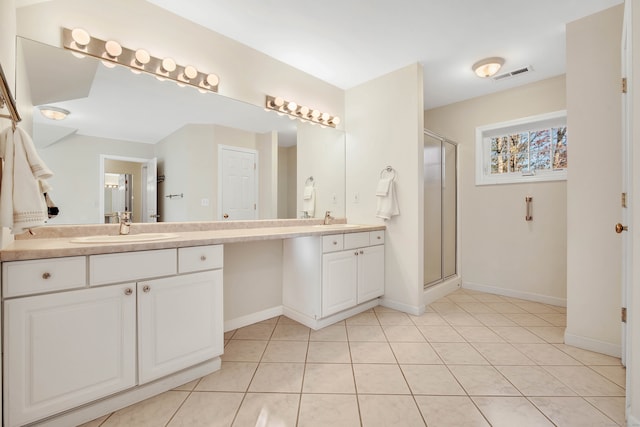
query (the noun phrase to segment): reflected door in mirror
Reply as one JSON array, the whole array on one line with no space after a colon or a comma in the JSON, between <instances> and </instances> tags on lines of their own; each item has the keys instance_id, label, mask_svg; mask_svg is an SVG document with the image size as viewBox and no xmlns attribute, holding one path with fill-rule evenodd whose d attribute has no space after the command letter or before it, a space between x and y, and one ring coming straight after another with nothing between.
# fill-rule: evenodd
<instances>
[{"instance_id":1,"label":"reflected door in mirror","mask_svg":"<svg viewBox=\"0 0 640 427\"><path fill-rule=\"evenodd\" d=\"M222 201L220 208L221 214L219 219L228 220L252 220L258 218L257 203L257 154L256 150L243 149L235 147L220 147L219 156L221 166L219 169L221 176L219 177L220 189L219 193Z\"/></svg>"}]
</instances>

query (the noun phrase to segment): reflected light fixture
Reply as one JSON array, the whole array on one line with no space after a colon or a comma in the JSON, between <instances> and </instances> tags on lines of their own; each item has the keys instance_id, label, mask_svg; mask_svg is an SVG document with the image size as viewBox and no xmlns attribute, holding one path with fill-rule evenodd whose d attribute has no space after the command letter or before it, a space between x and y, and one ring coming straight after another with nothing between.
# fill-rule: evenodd
<instances>
[{"instance_id":1,"label":"reflected light fixture","mask_svg":"<svg viewBox=\"0 0 640 427\"><path fill-rule=\"evenodd\" d=\"M67 110L62 108L51 106L40 106L39 109L42 115L47 118L53 120L63 120L71 113Z\"/></svg>"},{"instance_id":2,"label":"reflected light fixture","mask_svg":"<svg viewBox=\"0 0 640 427\"><path fill-rule=\"evenodd\" d=\"M498 57L491 57L479 61L472 65L472 69L478 77L487 78L492 76L496 74L505 62L504 58Z\"/></svg>"},{"instance_id":3,"label":"reflected light fixture","mask_svg":"<svg viewBox=\"0 0 640 427\"><path fill-rule=\"evenodd\" d=\"M154 57L144 49L133 50L122 46L114 40L105 41L91 36L86 30L79 28L71 29L63 28L63 45L65 49L72 51L73 55L91 56L102 60L103 64L109 67L119 65L127 67L136 74L143 72L154 76L160 80L171 80L181 86L190 86L196 88L201 92L218 92L219 77L215 74L201 72L195 67L190 65L184 66L178 64L171 57L160 58Z\"/></svg>"},{"instance_id":4,"label":"reflected light fixture","mask_svg":"<svg viewBox=\"0 0 640 427\"><path fill-rule=\"evenodd\" d=\"M340 118L336 116L332 116L328 113L323 113L316 109L312 109L306 106L302 106L293 101L287 101L280 97L274 97L267 94L265 106L267 110L272 110L281 115L288 115L290 119L296 119L313 124L318 124L335 128L340 122Z\"/></svg>"}]
</instances>

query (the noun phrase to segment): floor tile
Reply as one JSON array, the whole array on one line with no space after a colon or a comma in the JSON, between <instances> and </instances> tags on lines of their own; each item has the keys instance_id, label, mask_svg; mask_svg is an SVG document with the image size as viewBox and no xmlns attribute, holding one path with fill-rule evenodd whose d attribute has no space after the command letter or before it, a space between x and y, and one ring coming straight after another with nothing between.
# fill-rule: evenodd
<instances>
[{"instance_id":1,"label":"floor tile","mask_svg":"<svg viewBox=\"0 0 640 427\"><path fill-rule=\"evenodd\" d=\"M621 426L625 426L625 397L585 397L584 399L593 405L611 419Z\"/></svg>"},{"instance_id":2,"label":"floor tile","mask_svg":"<svg viewBox=\"0 0 640 427\"><path fill-rule=\"evenodd\" d=\"M537 408L524 397L473 397L472 399L493 427L512 427L516 426L521 427L552 427L553 425Z\"/></svg>"},{"instance_id":3,"label":"floor tile","mask_svg":"<svg viewBox=\"0 0 640 427\"><path fill-rule=\"evenodd\" d=\"M450 395L465 395L465 391L447 367L443 365L402 365L401 368L407 382L411 390L414 395L439 395L443 396Z\"/></svg>"},{"instance_id":4,"label":"floor tile","mask_svg":"<svg viewBox=\"0 0 640 427\"><path fill-rule=\"evenodd\" d=\"M307 362L312 363L351 363L351 360L348 342L310 342L307 357Z\"/></svg>"},{"instance_id":5,"label":"floor tile","mask_svg":"<svg viewBox=\"0 0 640 427\"><path fill-rule=\"evenodd\" d=\"M451 326L447 325L445 326L418 326L418 329L426 339L429 342L447 342L451 343L456 342L465 342L465 339Z\"/></svg>"},{"instance_id":6,"label":"floor tile","mask_svg":"<svg viewBox=\"0 0 640 427\"><path fill-rule=\"evenodd\" d=\"M354 364L353 367L358 394L410 394L409 389L400 369L398 365L384 364Z\"/></svg>"},{"instance_id":7,"label":"floor tile","mask_svg":"<svg viewBox=\"0 0 640 427\"><path fill-rule=\"evenodd\" d=\"M111 414L108 414L93 420L86 423L84 423L76 427L97 427L102 426L104 422Z\"/></svg>"},{"instance_id":8,"label":"floor tile","mask_svg":"<svg viewBox=\"0 0 640 427\"><path fill-rule=\"evenodd\" d=\"M577 394L568 387L541 367L537 366L495 366L524 396L574 396Z\"/></svg>"},{"instance_id":9,"label":"floor tile","mask_svg":"<svg viewBox=\"0 0 640 427\"><path fill-rule=\"evenodd\" d=\"M626 369L622 366L590 366L590 368L616 384L621 387L626 389Z\"/></svg>"},{"instance_id":10,"label":"floor tile","mask_svg":"<svg viewBox=\"0 0 640 427\"><path fill-rule=\"evenodd\" d=\"M234 427L257 426L296 426L300 396L299 394L267 393L247 393L247 394L240 407L233 425Z\"/></svg>"},{"instance_id":11,"label":"floor tile","mask_svg":"<svg viewBox=\"0 0 640 427\"><path fill-rule=\"evenodd\" d=\"M510 302L502 301L504 302L488 302L485 304L494 310L499 313L505 314L510 313L528 313L524 309Z\"/></svg>"},{"instance_id":12,"label":"floor tile","mask_svg":"<svg viewBox=\"0 0 640 427\"><path fill-rule=\"evenodd\" d=\"M310 335L310 341L347 341L346 326L343 324L339 324L337 325L333 325L323 328L319 330L311 330Z\"/></svg>"},{"instance_id":13,"label":"floor tile","mask_svg":"<svg viewBox=\"0 0 640 427\"><path fill-rule=\"evenodd\" d=\"M533 361L526 357L526 355L516 349L512 344L506 343L485 343L480 342L471 344L480 352L483 357L488 360L491 365L534 365Z\"/></svg>"},{"instance_id":14,"label":"floor tile","mask_svg":"<svg viewBox=\"0 0 640 427\"><path fill-rule=\"evenodd\" d=\"M553 313L557 313L553 306L541 303L536 302L524 301L519 301L514 303L516 305L521 308L530 313L538 314Z\"/></svg>"},{"instance_id":15,"label":"floor tile","mask_svg":"<svg viewBox=\"0 0 640 427\"><path fill-rule=\"evenodd\" d=\"M283 315L276 318L276 323L282 325L286 324L290 325L294 325L303 326L298 321L291 319Z\"/></svg>"},{"instance_id":16,"label":"floor tile","mask_svg":"<svg viewBox=\"0 0 640 427\"><path fill-rule=\"evenodd\" d=\"M534 314L529 313L513 314L507 314L503 313L506 317L513 321L517 324L524 327L531 326L555 326Z\"/></svg>"},{"instance_id":17,"label":"floor tile","mask_svg":"<svg viewBox=\"0 0 640 427\"><path fill-rule=\"evenodd\" d=\"M600 426L614 426L615 422L606 416L584 399L580 397L533 397L529 400L553 422L558 426L569 427Z\"/></svg>"},{"instance_id":18,"label":"floor tile","mask_svg":"<svg viewBox=\"0 0 640 427\"><path fill-rule=\"evenodd\" d=\"M246 392L259 363L253 362L230 362L224 361L222 365L221 369L202 378L195 388L198 391L216 391L239 392Z\"/></svg>"},{"instance_id":19,"label":"floor tile","mask_svg":"<svg viewBox=\"0 0 640 427\"><path fill-rule=\"evenodd\" d=\"M461 307L454 303L450 302L439 301L430 304L430 307L434 309L438 313L442 314L449 313L467 313Z\"/></svg>"},{"instance_id":20,"label":"floor tile","mask_svg":"<svg viewBox=\"0 0 640 427\"><path fill-rule=\"evenodd\" d=\"M475 343L478 342L494 342L492 343L504 342L504 340L489 328L485 326L456 326L455 329L466 341Z\"/></svg>"},{"instance_id":21,"label":"floor tile","mask_svg":"<svg viewBox=\"0 0 640 427\"><path fill-rule=\"evenodd\" d=\"M587 367L581 366L545 366L544 369L546 370L581 396L624 396L625 392L623 388L608 380L596 372Z\"/></svg>"},{"instance_id":22,"label":"floor tile","mask_svg":"<svg viewBox=\"0 0 640 427\"><path fill-rule=\"evenodd\" d=\"M258 367L249 387L249 392L272 392L297 393L301 393L302 382L305 364L299 363L261 363Z\"/></svg>"},{"instance_id":23,"label":"floor tile","mask_svg":"<svg viewBox=\"0 0 640 427\"><path fill-rule=\"evenodd\" d=\"M117 411L112 414L102 425L106 427L128 427L132 426L141 427L154 427L167 424L173 415L187 398L190 392L176 391L168 391Z\"/></svg>"},{"instance_id":24,"label":"floor tile","mask_svg":"<svg viewBox=\"0 0 640 427\"><path fill-rule=\"evenodd\" d=\"M554 326L561 326L566 327L566 315L560 313L554 312L556 313L540 313L535 315L544 320Z\"/></svg>"},{"instance_id":25,"label":"floor tile","mask_svg":"<svg viewBox=\"0 0 640 427\"><path fill-rule=\"evenodd\" d=\"M414 396L420 410L423 415L428 427L490 427L486 420L478 410L472 401L467 396Z\"/></svg>"},{"instance_id":26,"label":"floor tile","mask_svg":"<svg viewBox=\"0 0 640 427\"><path fill-rule=\"evenodd\" d=\"M447 322L453 326L482 326L481 322L472 315L468 313L464 312L452 312L442 314L442 316Z\"/></svg>"},{"instance_id":27,"label":"floor tile","mask_svg":"<svg viewBox=\"0 0 640 427\"><path fill-rule=\"evenodd\" d=\"M225 427L230 426L243 399L244 393L199 392L189 394L189 396L171 420L167 427Z\"/></svg>"},{"instance_id":28,"label":"floor tile","mask_svg":"<svg viewBox=\"0 0 640 427\"><path fill-rule=\"evenodd\" d=\"M282 324L278 323L275 328L272 335L272 340L285 340L302 341L309 340L310 334L310 328L303 325L297 324Z\"/></svg>"},{"instance_id":29,"label":"floor tile","mask_svg":"<svg viewBox=\"0 0 640 427\"><path fill-rule=\"evenodd\" d=\"M426 312L419 316L410 316L410 318L415 325L420 326L425 325L430 325L434 326L439 325L449 325L438 313L432 312Z\"/></svg>"},{"instance_id":30,"label":"floor tile","mask_svg":"<svg viewBox=\"0 0 640 427\"><path fill-rule=\"evenodd\" d=\"M504 302L505 300L501 296L493 294L483 293L479 293L473 296L478 301L486 303L499 302Z\"/></svg>"},{"instance_id":31,"label":"floor tile","mask_svg":"<svg viewBox=\"0 0 640 427\"><path fill-rule=\"evenodd\" d=\"M307 363L305 370L302 393L329 393L352 394L356 393L353 372L351 364L317 364Z\"/></svg>"},{"instance_id":32,"label":"floor tile","mask_svg":"<svg viewBox=\"0 0 640 427\"><path fill-rule=\"evenodd\" d=\"M476 350L468 343L431 343L432 346L444 363L454 365L486 365L490 363Z\"/></svg>"},{"instance_id":33,"label":"floor tile","mask_svg":"<svg viewBox=\"0 0 640 427\"><path fill-rule=\"evenodd\" d=\"M236 331L237 330L232 330L230 331L224 332L224 339L227 340L231 339L235 333Z\"/></svg>"},{"instance_id":34,"label":"floor tile","mask_svg":"<svg viewBox=\"0 0 640 427\"><path fill-rule=\"evenodd\" d=\"M373 325L375 326L380 325L378 318L375 313L371 312L365 312L358 314L345 320L347 325Z\"/></svg>"},{"instance_id":35,"label":"floor tile","mask_svg":"<svg viewBox=\"0 0 640 427\"><path fill-rule=\"evenodd\" d=\"M497 326L490 328L506 341L512 343L545 343L544 340L523 327L513 327Z\"/></svg>"},{"instance_id":36,"label":"floor tile","mask_svg":"<svg viewBox=\"0 0 640 427\"><path fill-rule=\"evenodd\" d=\"M511 385L503 375L492 366L471 366L458 365L448 367L468 394L472 396L518 396L522 394Z\"/></svg>"},{"instance_id":37,"label":"floor tile","mask_svg":"<svg viewBox=\"0 0 640 427\"><path fill-rule=\"evenodd\" d=\"M433 348L427 343L390 343L391 347L399 364L441 364L443 363ZM354 359L354 363L363 363L361 362L356 362Z\"/></svg>"},{"instance_id":38,"label":"floor tile","mask_svg":"<svg viewBox=\"0 0 640 427\"><path fill-rule=\"evenodd\" d=\"M357 341L380 342L385 342L387 341L386 337L383 332L381 326L369 325L351 325L347 324L347 332L349 341Z\"/></svg>"},{"instance_id":39,"label":"floor tile","mask_svg":"<svg viewBox=\"0 0 640 427\"><path fill-rule=\"evenodd\" d=\"M359 395L358 399L362 416L362 427L385 427L392 426L415 427L425 426L425 423L412 396L382 395Z\"/></svg>"},{"instance_id":40,"label":"floor tile","mask_svg":"<svg viewBox=\"0 0 640 427\"><path fill-rule=\"evenodd\" d=\"M485 304L481 302L462 302L456 303L461 307L467 312L473 314L491 313L495 313L495 310Z\"/></svg>"},{"instance_id":41,"label":"floor tile","mask_svg":"<svg viewBox=\"0 0 640 427\"><path fill-rule=\"evenodd\" d=\"M586 365L598 365L621 366L621 359L618 357L614 357L598 353L563 344L556 344L555 347Z\"/></svg>"},{"instance_id":42,"label":"floor tile","mask_svg":"<svg viewBox=\"0 0 640 427\"><path fill-rule=\"evenodd\" d=\"M268 324L258 323L237 329L234 335L233 334L233 339L265 340L271 339L270 338L276 325L274 324Z\"/></svg>"},{"instance_id":43,"label":"floor tile","mask_svg":"<svg viewBox=\"0 0 640 427\"><path fill-rule=\"evenodd\" d=\"M308 341L275 341L271 340L268 344L266 348L261 361L264 362L305 362L307 354L307 349L309 344Z\"/></svg>"},{"instance_id":44,"label":"floor tile","mask_svg":"<svg viewBox=\"0 0 640 427\"><path fill-rule=\"evenodd\" d=\"M474 317L486 326L517 326L517 324L502 314L498 313L482 313L478 314L474 314Z\"/></svg>"},{"instance_id":45,"label":"floor tile","mask_svg":"<svg viewBox=\"0 0 640 427\"><path fill-rule=\"evenodd\" d=\"M378 319L381 325L413 325L413 323L407 314L399 312L382 312L377 314Z\"/></svg>"},{"instance_id":46,"label":"floor tile","mask_svg":"<svg viewBox=\"0 0 640 427\"><path fill-rule=\"evenodd\" d=\"M527 329L548 343L564 343L564 339L565 327L557 327L534 326L530 327L527 327Z\"/></svg>"},{"instance_id":47,"label":"floor tile","mask_svg":"<svg viewBox=\"0 0 640 427\"><path fill-rule=\"evenodd\" d=\"M192 391L196 386L199 383L200 379L198 379L184 384L173 389L173 390L180 391Z\"/></svg>"},{"instance_id":48,"label":"floor tile","mask_svg":"<svg viewBox=\"0 0 640 427\"><path fill-rule=\"evenodd\" d=\"M337 394L333 395L321 394L303 394L301 399L298 425L306 427L352 427L360 425L360 420L357 400L356 395L351 395Z\"/></svg>"},{"instance_id":49,"label":"floor tile","mask_svg":"<svg viewBox=\"0 0 640 427\"><path fill-rule=\"evenodd\" d=\"M389 363L398 363L389 343L383 342L349 342L350 347L352 362L360 364L365 363L380 363L384 364Z\"/></svg>"},{"instance_id":50,"label":"floor tile","mask_svg":"<svg viewBox=\"0 0 640 427\"><path fill-rule=\"evenodd\" d=\"M540 365L581 365L581 363L555 347L551 344L529 344L525 343L523 344L514 344L515 347L522 352L529 358Z\"/></svg>"},{"instance_id":51,"label":"floor tile","mask_svg":"<svg viewBox=\"0 0 640 427\"><path fill-rule=\"evenodd\" d=\"M238 340L232 340L224 349L224 353L222 356L222 361L232 361L255 362L259 362L269 341Z\"/></svg>"},{"instance_id":52,"label":"floor tile","mask_svg":"<svg viewBox=\"0 0 640 427\"><path fill-rule=\"evenodd\" d=\"M452 302L457 303L455 304L462 305L459 303L472 302L470 303L477 302L479 301L472 295L467 293L457 293L455 292L448 295L447 294L447 299Z\"/></svg>"},{"instance_id":53,"label":"floor tile","mask_svg":"<svg viewBox=\"0 0 640 427\"><path fill-rule=\"evenodd\" d=\"M387 338L388 342L426 342L425 337L423 336L415 325L411 324L410 326L396 325L383 325L382 327L383 331Z\"/></svg>"}]
</instances>

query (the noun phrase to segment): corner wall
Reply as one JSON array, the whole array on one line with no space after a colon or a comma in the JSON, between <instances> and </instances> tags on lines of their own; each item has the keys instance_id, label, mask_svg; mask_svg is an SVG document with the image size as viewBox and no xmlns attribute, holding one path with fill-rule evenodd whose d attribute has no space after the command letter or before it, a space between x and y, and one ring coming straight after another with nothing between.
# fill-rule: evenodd
<instances>
[{"instance_id":1,"label":"corner wall","mask_svg":"<svg viewBox=\"0 0 640 427\"><path fill-rule=\"evenodd\" d=\"M567 185L567 327L564 340L568 344L615 356L620 356L621 332L620 314L621 298L621 272L622 240L614 231L614 225L621 219L620 194L622 188L621 153L621 37L623 6L618 6L567 24L567 93L568 131L571 139L569 151L569 171Z\"/></svg>"},{"instance_id":2,"label":"corner wall","mask_svg":"<svg viewBox=\"0 0 640 427\"><path fill-rule=\"evenodd\" d=\"M423 72L421 65L416 63L346 91L346 215L350 223L386 224L385 257L385 294L381 304L414 314L425 311L422 303L423 283L423 246L422 242L423 218ZM395 186L400 214L386 221L376 217L376 199L375 192L381 170L389 165L396 170Z\"/></svg>"},{"instance_id":3,"label":"corner wall","mask_svg":"<svg viewBox=\"0 0 640 427\"><path fill-rule=\"evenodd\" d=\"M458 143L460 246L458 250L464 287L559 305L566 305L566 183L562 181L481 186L475 186L475 127L566 109L564 75L524 86L425 111L425 127ZM525 196L533 196L533 222L525 222ZM569 159L570 174L577 160L572 150ZM570 151L576 140L570 130Z\"/></svg>"}]
</instances>

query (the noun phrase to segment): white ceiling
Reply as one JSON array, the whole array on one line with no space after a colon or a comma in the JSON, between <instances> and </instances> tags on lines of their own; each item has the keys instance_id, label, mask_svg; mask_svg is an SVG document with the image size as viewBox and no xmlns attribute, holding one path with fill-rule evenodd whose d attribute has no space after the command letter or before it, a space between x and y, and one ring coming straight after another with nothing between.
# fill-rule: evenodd
<instances>
[{"instance_id":1,"label":"white ceiling","mask_svg":"<svg viewBox=\"0 0 640 427\"><path fill-rule=\"evenodd\" d=\"M565 24L623 2L623 0L325 0L319 1L281 0L147 0L176 14L240 42L343 89L347 89L415 62L420 62L424 67L424 102L427 109L479 96L562 74L565 70ZM497 82L476 77L471 70L471 65L478 60L493 56L503 57L506 61L500 73L531 65L534 72Z\"/></svg>"}]
</instances>

